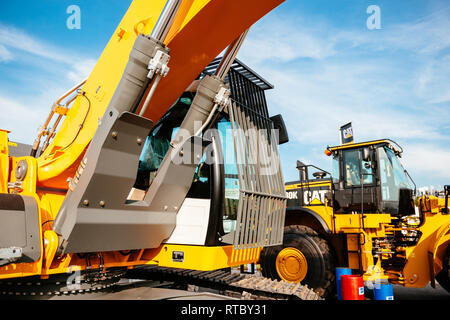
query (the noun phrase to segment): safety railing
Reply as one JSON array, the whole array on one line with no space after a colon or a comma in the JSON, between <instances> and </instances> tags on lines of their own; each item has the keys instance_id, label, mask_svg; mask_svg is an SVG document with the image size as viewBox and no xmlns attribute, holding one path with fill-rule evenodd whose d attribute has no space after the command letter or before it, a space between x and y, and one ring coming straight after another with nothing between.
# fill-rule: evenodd
<instances>
[{"instance_id":1,"label":"safety railing","mask_svg":"<svg viewBox=\"0 0 450 320\"><path fill-rule=\"evenodd\" d=\"M261 247L281 244L283 240L283 233L286 204L286 197L278 150L278 136L271 121L261 113L256 112L256 109L247 107L235 101L228 105L228 111L232 128L239 181L239 203L233 244L235 249L243 249Z\"/></svg>"}]
</instances>

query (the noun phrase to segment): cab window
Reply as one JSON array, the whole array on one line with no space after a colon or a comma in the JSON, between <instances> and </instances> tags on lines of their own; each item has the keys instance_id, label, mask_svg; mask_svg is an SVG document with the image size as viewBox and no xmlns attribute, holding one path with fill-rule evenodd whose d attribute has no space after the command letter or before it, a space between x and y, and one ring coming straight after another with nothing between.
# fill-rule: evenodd
<instances>
[{"instance_id":1,"label":"cab window","mask_svg":"<svg viewBox=\"0 0 450 320\"><path fill-rule=\"evenodd\" d=\"M339 157L337 154L333 156L332 165L332 173L333 183L339 183L340 178L339 161Z\"/></svg>"},{"instance_id":2,"label":"cab window","mask_svg":"<svg viewBox=\"0 0 450 320\"><path fill-rule=\"evenodd\" d=\"M372 161L370 160L366 161L362 160L362 149L357 149L355 150L347 150L343 152L344 156L344 177L346 186L352 187L357 186L361 186L361 172L363 176L363 181L364 185L371 184L373 183L373 176Z\"/></svg>"},{"instance_id":3,"label":"cab window","mask_svg":"<svg viewBox=\"0 0 450 320\"><path fill-rule=\"evenodd\" d=\"M225 189L225 202L223 218L223 229L226 234L235 231L240 195L240 187L237 164L234 149L233 135L231 133L231 123L223 119L218 124L218 128L221 138L224 157Z\"/></svg>"},{"instance_id":4,"label":"cab window","mask_svg":"<svg viewBox=\"0 0 450 320\"><path fill-rule=\"evenodd\" d=\"M190 104L192 100L184 94L162 118L152 130L146 140L139 161L139 165L136 183L134 187L140 190L147 191L170 147L170 143L175 137L189 109ZM206 161L206 156L204 155L195 171L192 185L187 195L188 198L210 199L210 166Z\"/></svg>"},{"instance_id":5,"label":"cab window","mask_svg":"<svg viewBox=\"0 0 450 320\"><path fill-rule=\"evenodd\" d=\"M347 186L360 186L361 182L360 175L360 164L359 159L358 150L348 150L344 152L344 172L345 182Z\"/></svg>"}]
</instances>

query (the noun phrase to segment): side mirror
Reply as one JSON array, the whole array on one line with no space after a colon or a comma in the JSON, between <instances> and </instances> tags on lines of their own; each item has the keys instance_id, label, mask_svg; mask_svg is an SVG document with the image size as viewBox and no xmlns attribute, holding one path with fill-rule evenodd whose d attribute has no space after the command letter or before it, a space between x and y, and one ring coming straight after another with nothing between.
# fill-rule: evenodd
<instances>
[{"instance_id":1,"label":"side mirror","mask_svg":"<svg viewBox=\"0 0 450 320\"><path fill-rule=\"evenodd\" d=\"M363 148L363 161L367 162L371 160L370 153L370 149L368 148Z\"/></svg>"},{"instance_id":2,"label":"side mirror","mask_svg":"<svg viewBox=\"0 0 450 320\"><path fill-rule=\"evenodd\" d=\"M278 115L273 116L269 119L273 122L275 131L276 130L278 130L279 138L279 145L289 142L289 139L287 130L282 116L280 114Z\"/></svg>"}]
</instances>

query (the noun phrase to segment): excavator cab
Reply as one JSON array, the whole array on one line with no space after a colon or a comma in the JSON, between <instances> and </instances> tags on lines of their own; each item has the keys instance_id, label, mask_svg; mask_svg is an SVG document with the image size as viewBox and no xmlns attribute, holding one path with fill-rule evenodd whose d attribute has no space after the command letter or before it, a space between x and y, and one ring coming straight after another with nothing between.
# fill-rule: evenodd
<instances>
[{"instance_id":1,"label":"excavator cab","mask_svg":"<svg viewBox=\"0 0 450 320\"><path fill-rule=\"evenodd\" d=\"M332 158L334 198L334 209L340 213L356 212L371 213L387 213L404 216L414 214L414 208L412 204L414 191L413 182L399 161L402 151L400 147L391 140L378 140L369 142L350 144L328 148L328 153Z\"/></svg>"},{"instance_id":2,"label":"excavator cab","mask_svg":"<svg viewBox=\"0 0 450 320\"><path fill-rule=\"evenodd\" d=\"M239 176L240 170L245 166L250 166L259 163L257 150L248 150L248 158L254 158L254 164L244 158L239 159L235 152L239 146L232 136L236 133L234 127L239 126L244 132L243 139L249 136L250 128L244 128L243 120L250 120L248 124L252 123L250 112L261 119L265 119L265 123L261 121L259 130L266 130L270 133L274 128L285 128L283 119L281 115L269 119L264 91L274 87L236 58L225 81L230 88L232 99L247 109L243 111L240 119L235 119L232 124L229 110L225 109L217 118L209 130L203 133L203 140L210 142L195 170L193 180L179 213L177 225L173 233L165 242L169 244L183 243L193 245L220 246L234 243L236 228L241 224L237 222L239 209L240 191L243 187ZM127 201L131 204L143 200L151 185L184 120L195 97L195 93L188 90L181 95L174 104L150 131L144 144L139 160L139 165L135 183ZM206 75L214 73L222 58L217 58L207 67L199 77L201 79ZM282 138L281 143L288 142L287 133L282 130L275 131ZM280 139L269 141L275 147L280 143ZM281 180L281 173L278 171L276 179ZM195 88L195 81L188 89ZM253 143L247 139L247 143Z\"/></svg>"}]
</instances>

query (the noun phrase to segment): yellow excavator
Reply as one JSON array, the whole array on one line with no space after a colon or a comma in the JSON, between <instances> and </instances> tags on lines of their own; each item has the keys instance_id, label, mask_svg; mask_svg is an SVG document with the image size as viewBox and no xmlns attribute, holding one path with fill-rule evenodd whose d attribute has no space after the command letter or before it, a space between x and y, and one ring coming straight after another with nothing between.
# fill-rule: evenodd
<instances>
[{"instance_id":1,"label":"yellow excavator","mask_svg":"<svg viewBox=\"0 0 450 320\"><path fill-rule=\"evenodd\" d=\"M323 297L332 295L335 285L335 267L351 268L354 274L361 274L369 287L383 281L410 287L423 287L430 283L434 288L437 280L442 287L450 291L450 223L449 198L450 186L445 186L443 195L424 195L415 198L415 184L399 160L404 150L390 138L358 143L349 142L325 149L325 154L331 157L333 164L331 173L312 165L307 165L298 160L299 180L285 183L288 200L283 245L265 248L261 254L261 273L267 277L307 284L318 291Z\"/></svg>"},{"instance_id":2,"label":"yellow excavator","mask_svg":"<svg viewBox=\"0 0 450 320\"><path fill-rule=\"evenodd\" d=\"M281 117L269 118L264 94L264 82L249 68L234 59L251 25L280 4L283 0L168 0L134 0L110 40L89 77L69 90L55 101L28 154L14 153L6 130L0 130L0 293L5 294L57 294L64 290L56 286L77 271L83 284L91 289L110 284L137 266L169 267L185 275L226 268L257 261L263 247L281 244L286 202L275 127L283 127ZM226 49L223 59L213 60Z\"/></svg>"}]
</instances>

